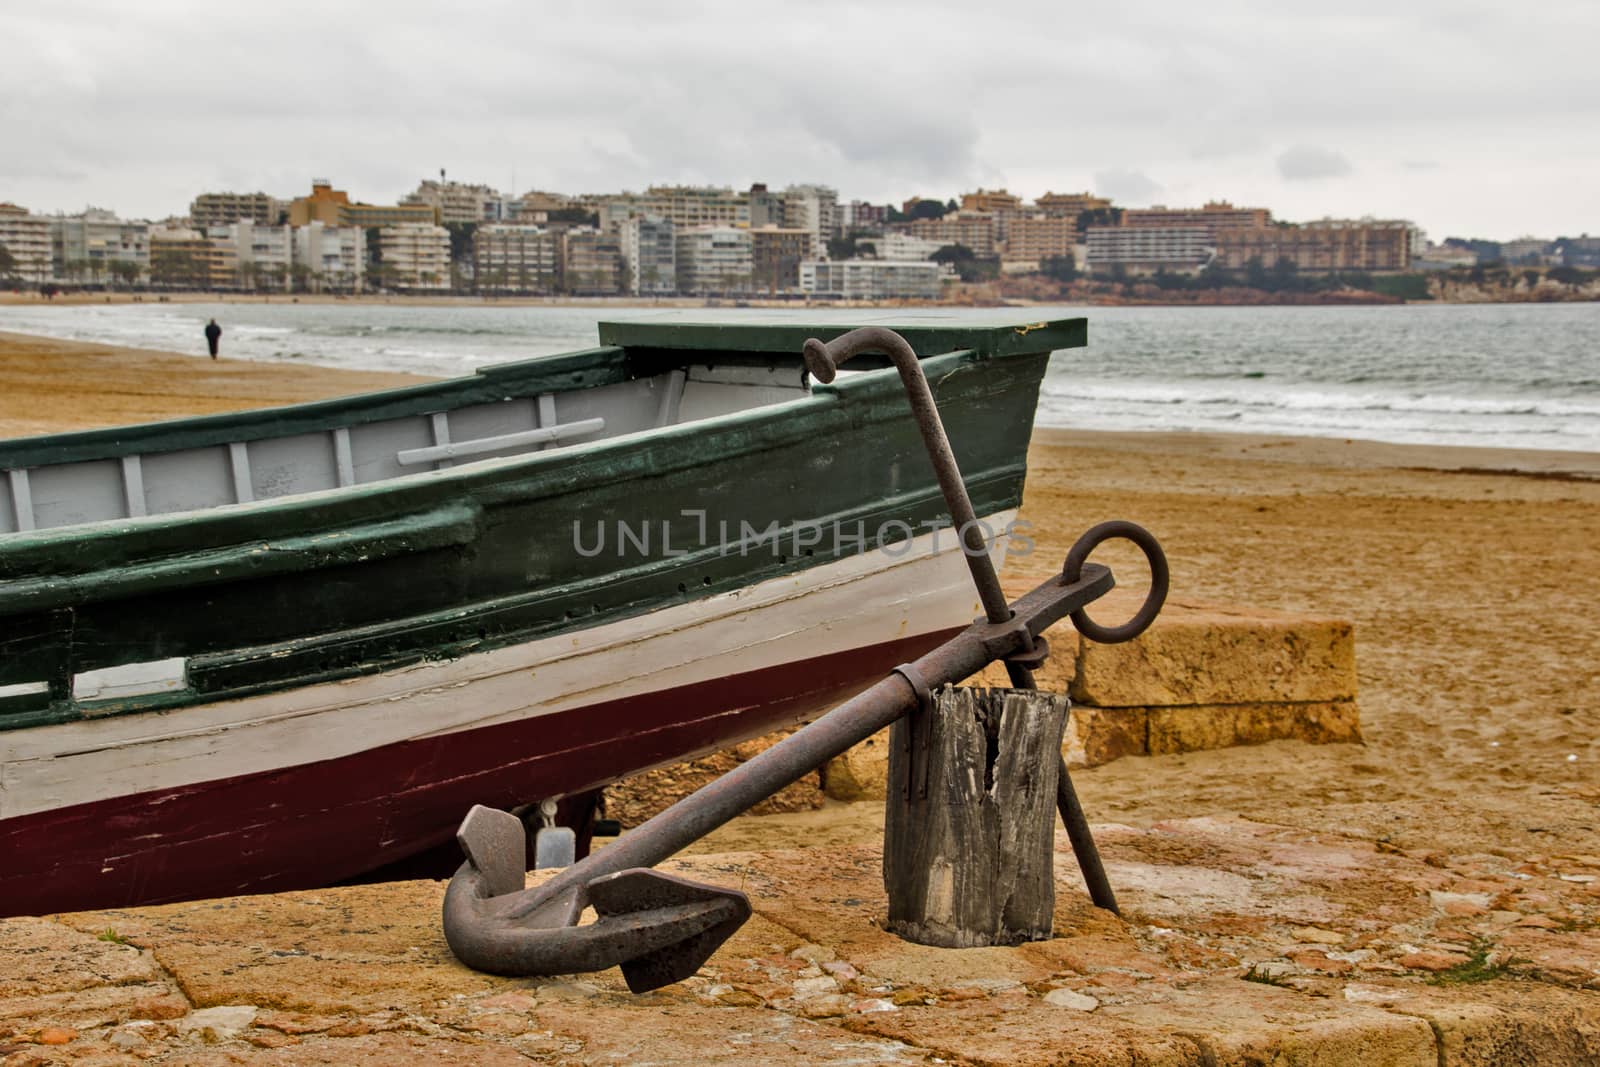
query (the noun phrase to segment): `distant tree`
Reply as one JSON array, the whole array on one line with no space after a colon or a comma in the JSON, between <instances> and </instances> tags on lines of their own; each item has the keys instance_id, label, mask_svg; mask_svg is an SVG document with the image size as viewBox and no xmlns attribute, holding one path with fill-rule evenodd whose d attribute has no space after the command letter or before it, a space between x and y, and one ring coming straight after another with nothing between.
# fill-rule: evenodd
<instances>
[{"instance_id":1,"label":"distant tree","mask_svg":"<svg viewBox=\"0 0 1600 1067\"><path fill-rule=\"evenodd\" d=\"M1253 289L1266 290L1269 286L1269 278L1267 270L1259 256L1253 256L1246 262L1245 273L1245 285Z\"/></svg>"},{"instance_id":2,"label":"distant tree","mask_svg":"<svg viewBox=\"0 0 1600 1067\"><path fill-rule=\"evenodd\" d=\"M1428 277L1421 274L1391 274L1389 275L1376 275L1371 278L1371 291L1399 298L1408 301L1432 300Z\"/></svg>"},{"instance_id":3,"label":"distant tree","mask_svg":"<svg viewBox=\"0 0 1600 1067\"><path fill-rule=\"evenodd\" d=\"M929 257L932 261L952 264L962 282L975 282L991 280L999 276L999 264L998 257L980 257L971 249L959 243L942 247Z\"/></svg>"},{"instance_id":4,"label":"distant tree","mask_svg":"<svg viewBox=\"0 0 1600 1067\"><path fill-rule=\"evenodd\" d=\"M1280 257L1267 276L1267 286L1271 291L1278 292L1295 291L1303 287L1299 276L1297 263L1287 257Z\"/></svg>"},{"instance_id":5,"label":"distant tree","mask_svg":"<svg viewBox=\"0 0 1600 1067\"><path fill-rule=\"evenodd\" d=\"M1075 227L1080 235L1085 234L1090 226L1098 226L1119 225L1123 215L1123 209L1114 207L1089 209L1080 212L1075 223Z\"/></svg>"},{"instance_id":6,"label":"distant tree","mask_svg":"<svg viewBox=\"0 0 1600 1067\"><path fill-rule=\"evenodd\" d=\"M1227 287L1237 284L1237 280L1233 273L1224 267L1219 260L1213 259L1203 267L1196 279L1196 285L1203 289L1218 289Z\"/></svg>"},{"instance_id":7,"label":"distant tree","mask_svg":"<svg viewBox=\"0 0 1600 1067\"><path fill-rule=\"evenodd\" d=\"M950 209L945 205L935 200L925 199L917 199L911 203L908 209L902 212L891 205L888 212L888 222L910 222L925 219L941 219Z\"/></svg>"},{"instance_id":8,"label":"distant tree","mask_svg":"<svg viewBox=\"0 0 1600 1067\"><path fill-rule=\"evenodd\" d=\"M4 243L0 243L0 278L11 284L15 284L17 280L18 265L13 255Z\"/></svg>"},{"instance_id":9,"label":"distant tree","mask_svg":"<svg viewBox=\"0 0 1600 1067\"><path fill-rule=\"evenodd\" d=\"M858 243L856 235L854 233L844 236L828 238L827 247L827 254L830 259L847 259L856 257L858 253Z\"/></svg>"},{"instance_id":10,"label":"distant tree","mask_svg":"<svg viewBox=\"0 0 1600 1067\"><path fill-rule=\"evenodd\" d=\"M191 252L185 248L163 247L152 251L150 276L153 283L169 287L198 287L199 264Z\"/></svg>"},{"instance_id":11,"label":"distant tree","mask_svg":"<svg viewBox=\"0 0 1600 1067\"><path fill-rule=\"evenodd\" d=\"M108 269L116 280L126 287L131 287L136 284L144 269L140 264L135 261L118 259L111 262Z\"/></svg>"},{"instance_id":12,"label":"distant tree","mask_svg":"<svg viewBox=\"0 0 1600 1067\"><path fill-rule=\"evenodd\" d=\"M474 258L474 238L479 223L473 222L454 222L443 224L449 233L450 247L450 257L453 262L470 263Z\"/></svg>"},{"instance_id":13,"label":"distant tree","mask_svg":"<svg viewBox=\"0 0 1600 1067\"><path fill-rule=\"evenodd\" d=\"M956 200L952 198L953 199L948 200L945 206L946 210L946 213L954 213L959 210L959 206Z\"/></svg>"},{"instance_id":14,"label":"distant tree","mask_svg":"<svg viewBox=\"0 0 1600 1067\"><path fill-rule=\"evenodd\" d=\"M1040 261L1040 273L1059 282L1070 283L1078 277L1078 272L1073 255L1069 253L1059 256L1046 257Z\"/></svg>"},{"instance_id":15,"label":"distant tree","mask_svg":"<svg viewBox=\"0 0 1600 1067\"><path fill-rule=\"evenodd\" d=\"M585 225L598 228L599 222L599 212L589 211L580 207L568 207L550 211L547 216L548 220L552 222L563 222L578 225Z\"/></svg>"}]
</instances>

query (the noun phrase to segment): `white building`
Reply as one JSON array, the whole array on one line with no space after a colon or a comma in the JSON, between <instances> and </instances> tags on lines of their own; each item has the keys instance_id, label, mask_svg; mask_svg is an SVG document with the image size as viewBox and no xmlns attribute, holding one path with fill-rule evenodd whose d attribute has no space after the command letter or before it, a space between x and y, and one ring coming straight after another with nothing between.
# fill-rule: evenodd
<instances>
[{"instance_id":1,"label":"white building","mask_svg":"<svg viewBox=\"0 0 1600 1067\"><path fill-rule=\"evenodd\" d=\"M946 279L955 277L948 265L932 262L851 259L834 261L818 260L806 261L800 265L800 288L807 293L816 296L868 300L897 299L939 299Z\"/></svg>"},{"instance_id":2,"label":"white building","mask_svg":"<svg viewBox=\"0 0 1600 1067\"><path fill-rule=\"evenodd\" d=\"M860 238L857 245L871 247L876 259L898 261L918 261L927 260L943 246L940 242L900 232L889 232L880 236Z\"/></svg>"},{"instance_id":3,"label":"white building","mask_svg":"<svg viewBox=\"0 0 1600 1067\"><path fill-rule=\"evenodd\" d=\"M748 230L727 226L708 226L679 231L675 234L677 290L685 294L726 293L748 290L752 283L753 268L752 239Z\"/></svg>"},{"instance_id":4,"label":"white building","mask_svg":"<svg viewBox=\"0 0 1600 1067\"><path fill-rule=\"evenodd\" d=\"M812 184L790 185L783 193L783 228L809 230L813 235L813 255L820 257L826 254L828 241L839 234L838 192L830 187Z\"/></svg>"},{"instance_id":5,"label":"white building","mask_svg":"<svg viewBox=\"0 0 1600 1067\"><path fill-rule=\"evenodd\" d=\"M320 221L313 221L309 225L293 229L293 261L309 270L308 280L314 292L326 290L360 292L366 262L365 231L360 228L328 226Z\"/></svg>"},{"instance_id":6,"label":"white building","mask_svg":"<svg viewBox=\"0 0 1600 1067\"><path fill-rule=\"evenodd\" d=\"M49 221L45 218L32 215L25 209L10 203L0 203L0 242L12 260L10 276L25 284L35 285L49 281L52 276L51 238Z\"/></svg>"},{"instance_id":7,"label":"white building","mask_svg":"<svg viewBox=\"0 0 1600 1067\"><path fill-rule=\"evenodd\" d=\"M388 284L407 289L447 289L451 284L449 231L439 225L401 224L381 228L379 232L381 262Z\"/></svg>"},{"instance_id":8,"label":"white building","mask_svg":"<svg viewBox=\"0 0 1600 1067\"><path fill-rule=\"evenodd\" d=\"M1216 248L1212 230L1205 226L1142 226L1091 226L1087 232L1087 266L1090 271L1097 272L1117 266L1137 272L1153 272L1160 270L1175 272L1199 270L1213 258Z\"/></svg>"},{"instance_id":9,"label":"white building","mask_svg":"<svg viewBox=\"0 0 1600 1067\"><path fill-rule=\"evenodd\" d=\"M422 180L417 189L402 199L402 204L424 204L436 208L439 223L474 223L498 220L504 210L504 199L498 191L486 185L475 185L452 181Z\"/></svg>"},{"instance_id":10,"label":"white building","mask_svg":"<svg viewBox=\"0 0 1600 1067\"><path fill-rule=\"evenodd\" d=\"M668 220L634 215L623 220L618 226L628 292L635 295L658 295L673 293L676 283L676 255L673 224Z\"/></svg>"},{"instance_id":11,"label":"white building","mask_svg":"<svg viewBox=\"0 0 1600 1067\"><path fill-rule=\"evenodd\" d=\"M295 261L293 231L289 226L260 225L250 220L240 220L227 225L209 227L206 232L211 238L223 241L231 248L240 283L244 288L288 290L292 285Z\"/></svg>"},{"instance_id":12,"label":"white building","mask_svg":"<svg viewBox=\"0 0 1600 1067\"><path fill-rule=\"evenodd\" d=\"M113 212L90 208L78 215L49 217L52 248L52 270L58 279L98 283L115 279L119 267L147 277L150 269L149 228L147 223L121 220Z\"/></svg>"},{"instance_id":13,"label":"white building","mask_svg":"<svg viewBox=\"0 0 1600 1067\"><path fill-rule=\"evenodd\" d=\"M550 293L556 290L561 274L561 243L559 234L542 226L527 224L494 223L479 226L474 235L474 256L477 285L481 291L503 293Z\"/></svg>"}]
</instances>

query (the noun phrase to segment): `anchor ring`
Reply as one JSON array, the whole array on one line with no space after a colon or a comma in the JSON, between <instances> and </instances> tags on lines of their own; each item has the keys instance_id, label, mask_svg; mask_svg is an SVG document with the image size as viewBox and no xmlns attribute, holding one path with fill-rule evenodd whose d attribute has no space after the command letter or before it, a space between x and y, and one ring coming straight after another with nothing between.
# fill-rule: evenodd
<instances>
[{"instance_id":1,"label":"anchor ring","mask_svg":"<svg viewBox=\"0 0 1600 1067\"><path fill-rule=\"evenodd\" d=\"M1118 538L1129 540L1142 550L1150 567L1151 583L1150 590L1138 611L1128 622L1112 627L1103 626L1093 621L1083 608L1073 612L1069 616L1076 630L1091 640L1106 644L1125 642L1142 634L1156 618L1167 597L1169 582L1169 567L1164 551L1153 534L1143 527L1125 520L1112 520L1096 525L1081 536L1070 549L1063 567L1063 579L1068 584L1079 581L1083 564L1095 548L1107 540Z\"/></svg>"}]
</instances>

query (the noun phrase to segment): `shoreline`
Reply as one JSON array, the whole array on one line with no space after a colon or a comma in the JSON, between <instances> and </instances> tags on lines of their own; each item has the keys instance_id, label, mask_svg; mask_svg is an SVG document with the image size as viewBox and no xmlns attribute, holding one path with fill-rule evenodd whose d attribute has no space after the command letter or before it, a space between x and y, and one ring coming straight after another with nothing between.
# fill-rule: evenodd
<instances>
[{"instance_id":1,"label":"shoreline","mask_svg":"<svg viewBox=\"0 0 1600 1067\"><path fill-rule=\"evenodd\" d=\"M1475 298L1410 300L1369 294L1370 299L1354 297L1316 299L1313 294L1276 294L1249 289L1250 298L1173 300L1122 294L1084 294L1079 299L1045 299L1016 295L980 295L955 300L893 299L872 300L744 297L737 298L604 296L536 295L486 296L479 294L408 294L220 293L63 292L50 299L33 292L0 291L0 305L21 307L190 304L288 304L417 307L592 307L686 309L939 309L1064 307L1217 308L1264 307L1510 306L1549 303L1598 303L1598 297L1529 295L1515 299L1485 299Z\"/></svg>"},{"instance_id":2,"label":"shoreline","mask_svg":"<svg viewBox=\"0 0 1600 1067\"><path fill-rule=\"evenodd\" d=\"M296 362L219 359L161 350L0 330L0 438L176 418L184 415L282 405L437 380L428 376L396 371L367 371ZM1600 482L1600 453L1380 441L1372 439L1202 431L1089 430L1035 424L1034 446L1109 449L1122 452L1161 451L1195 456L1372 470L1383 469L1517 475ZM84 405L83 383L96 382L101 402ZM150 403L151 411L139 417L139 397Z\"/></svg>"}]
</instances>

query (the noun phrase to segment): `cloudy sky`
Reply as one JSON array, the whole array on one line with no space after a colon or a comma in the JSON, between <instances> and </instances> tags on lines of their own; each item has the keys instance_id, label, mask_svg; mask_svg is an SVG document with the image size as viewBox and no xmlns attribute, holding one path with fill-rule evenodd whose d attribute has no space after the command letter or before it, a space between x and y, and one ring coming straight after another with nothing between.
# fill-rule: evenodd
<instances>
[{"instance_id":1,"label":"cloudy sky","mask_svg":"<svg viewBox=\"0 0 1600 1067\"><path fill-rule=\"evenodd\" d=\"M1023 195L1090 190L1128 205L1194 205L1212 197L1269 207L1282 219L1371 215L1414 219L1434 237L1600 234L1600 2L1547 0L1531 6L1474 0L1350 0L1318 6L1290 0L1125 0L1119 4L1023 3L667 3L417 2L224 4L188 0L4 2L0 18L0 197L42 212L104 205L132 218L183 213L195 193L228 189L296 196L322 175L363 201L391 202L437 172L506 190L613 191L660 183L827 182L848 198L885 202L1001 185Z\"/></svg>"}]
</instances>

